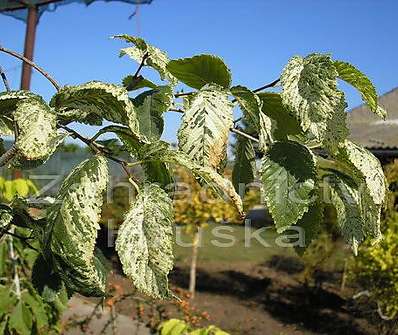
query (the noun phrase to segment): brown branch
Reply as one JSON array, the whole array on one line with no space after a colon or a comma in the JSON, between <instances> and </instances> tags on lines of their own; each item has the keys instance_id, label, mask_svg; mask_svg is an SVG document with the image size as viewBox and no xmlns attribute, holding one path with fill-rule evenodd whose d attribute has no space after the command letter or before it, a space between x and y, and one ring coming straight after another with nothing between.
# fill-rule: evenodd
<instances>
[{"instance_id":1,"label":"brown branch","mask_svg":"<svg viewBox=\"0 0 398 335\"><path fill-rule=\"evenodd\" d=\"M183 93L177 93L174 95L177 99L179 97L188 96L193 94L196 92L185 92L187 93L181 92Z\"/></svg>"},{"instance_id":2,"label":"brown branch","mask_svg":"<svg viewBox=\"0 0 398 335\"><path fill-rule=\"evenodd\" d=\"M21 60L26 63L33 67L47 79L51 82L51 83L56 89L58 91L60 90L60 86L45 70L37 65L32 61L20 54L14 51L5 48L0 46L0 52L3 52Z\"/></svg>"}]
</instances>

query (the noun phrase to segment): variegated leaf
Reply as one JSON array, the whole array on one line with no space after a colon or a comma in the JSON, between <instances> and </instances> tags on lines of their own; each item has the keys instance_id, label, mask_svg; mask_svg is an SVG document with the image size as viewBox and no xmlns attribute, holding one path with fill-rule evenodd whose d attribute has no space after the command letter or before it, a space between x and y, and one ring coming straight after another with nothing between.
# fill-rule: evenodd
<instances>
[{"instance_id":1,"label":"variegated leaf","mask_svg":"<svg viewBox=\"0 0 398 335\"><path fill-rule=\"evenodd\" d=\"M172 60L167 64L167 70L180 81L193 88L199 89L208 84L215 84L227 89L231 86L231 73L230 71L221 58L213 55L207 55L203 54L188 58Z\"/></svg>"},{"instance_id":2,"label":"variegated leaf","mask_svg":"<svg viewBox=\"0 0 398 335\"><path fill-rule=\"evenodd\" d=\"M163 80L168 80L171 85L176 85L178 81L166 68L167 65L170 61L166 53L155 47L147 43L141 38L127 35L117 35L112 38L117 38L125 40L127 42L134 44L134 47L130 47L122 49L120 53L120 57L126 55L134 60L140 64L143 60L144 56L147 55L146 59L144 64L153 68L159 72L160 76Z\"/></svg>"},{"instance_id":3,"label":"variegated leaf","mask_svg":"<svg viewBox=\"0 0 398 335\"><path fill-rule=\"evenodd\" d=\"M328 129L327 122L332 119L336 112L340 112L344 108L342 104L342 94L337 88L336 78L338 74L332 60L328 55L313 54L303 58L298 56L292 57L284 70L281 77L281 82L283 89L281 95L283 103L298 120L303 131L309 131L319 142L323 142L323 138Z\"/></svg>"},{"instance_id":4,"label":"variegated leaf","mask_svg":"<svg viewBox=\"0 0 398 335\"><path fill-rule=\"evenodd\" d=\"M131 279L138 290L154 298L158 298L162 299L171 298L172 294L168 287L168 275L173 267L173 207L172 202L165 191L155 184L147 184L140 192L138 197L129 210L122 225L119 230L116 242L116 249L119 255L123 268L124 273Z\"/></svg>"},{"instance_id":5,"label":"variegated leaf","mask_svg":"<svg viewBox=\"0 0 398 335\"><path fill-rule=\"evenodd\" d=\"M19 132L15 144L17 151L17 156L19 160L34 161L44 161L52 155L58 146L65 138L66 134L58 132L56 126L56 113L40 98L33 98L31 99L25 99L19 102L13 115Z\"/></svg>"},{"instance_id":6,"label":"variegated leaf","mask_svg":"<svg viewBox=\"0 0 398 335\"><path fill-rule=\"evenodd\" d=\"M153 89L157 88L157 85L150 81L151 80L146 79L141 76L136 77L131 75L129 75L124 78L122 82L127 91L131 91L136 90L143 88L149 88Z\"/></svg>"},{"instance_id":7,"label":"variegated leaf","mask_svg":"<svg viewBox=\"0 0 398 335\"><path fill-rule=\"evenodd\" d=\"M101 124L103 119L113 122L127 125L135 134L139 134L139 126L134 106L129 97L127 90L123 87L115 85L96 81L92 81L78 86L66 86L53 96L51 100L50 105L56 108L58 113L58 117L65 122L75 121L92 124Z\"/></svg>"},{"instance_id":8,"label":"variegated leaf","mask_svg":"<svg viewBox=\"0 0 398 335\"><path fill-rule=\"evenodd\" d=\"M274 127L273 122L270 117L268 117L265 113L261 112L259 115L259 137L258 148L261 152L265 153L268 149L269 145L273 142L272 131Z\"/></svg>"},{"instance_id":9,"label":"variegated leaf","mask_svg":"<svg viewBox=\"0 0 398 335\"><path fill-rule=\"evenodd\" d=\"M183 116L182 123L178 132L179 148L190 156L194 160L203 166L209 166L217 169L225 155L228 140L229 130L233 123L232 116L232 104L228 99L228 95L220 86L209 85L202 88L195 96L191 102L190 106L185 112Z\"/></svg>"},{"instance_id":10,"label":"variegated leaf","mask_svg":"<svg viewBox=\"0 0 398 335\"><path fill-rule=\"evenodd\" d=\"M387 186L384 174L380 162L370 151L348 140L346 140L343 145L340 146L339 151L336 156L337 159L349 165L354 179L359 185L364 184L373 201L377 205L382 205L385 199Z\"/></svg>"},{"instance_id":11,"label":"variegated leaf","mask_svg":"<svg viewBox=\"0 0 398 335\"><path fill-rule=\"evenodd\" d=\"M185 168L189 171L202 183L208 185L220 198L229 198L234 205L242 217L244 215L243 210L242 200L236 192L231 182L219 174L212 168L207 166L203 167L194 161L185 153L177 150L172 150L169 144L163 141L160 141L149 144L147 144L141 147L139 156L142 161L155 162L156 161L169 164L176 164Z\"/></svg>"},{"instance_id":12,"label":"variegated leaf","mask_svg":"<svg viewBox=\"0 0 398 335\"><path fill-rule=\"evenodd\" d=\"M0 115L3 116L10 116L12 113L16 108L17 103L23 100L35 98L40 99L40 96L37 95L28 91L21 90L21 91L0 92Z\"/></svg>"},{"instance_id":13,"label":"variegated leaf","mask_svg":"<svg viewBox=\"0 0 398 335\"><path fill-rule=\"evenodd\" d=\"M339 78L345 81L357 89L361 94L363 101L368 105L372 112L376 114L385 119L387 115L387 112L383 108L378 105L377 97L377 93L375 88L372 83L364 74L351 64L345 62L339 61L335 61L334 64L337 70Z\"/></svg>"},{"instance_id":14,"label":"variegated leaf","mask_svg":"<svg viewBox=\"0 0 398 335\"><path fill-rule=\"evenodd\" d=\"M364 241L367 235L366 228L366 222L363 215L364 213L361 202L361 197L355 185L356 184L349 183L345 180L336 176L330 177L329 178L327 185L330 192L330 202L335 207L337 216L337 222L340 230L345 240L352 248L356 255L359 244Z\"/></svg>"},{"instance_id":15,"label":"variegated leaf","mask_svg":"<svg viewBox=\"0 0 398 335\"><path fill-rule=\"evenodd\" d=\"M0 116L0 136L12 136L14 133L14 131L12 119L11 119L6 116Z\"/></svg>"},{"instance_id":16,"label":"variegated leaf","mask_svg":"<svg viewBox=\"0 0 398 335\"><path fill-rule=\"evenodd\" d=\"M75 167L62 184L55 202L48 210L47 215L48 225L48 239L47 243L49 250L54 258L57 270L66 285L72 290L88 295L99 296L105 294L106 276L98 258L94 254L97 232L100 228L99 224L101 209L103 201L103 194L106 188L108 180L108 170L106 158L100 156L94 156Z\"/></svg>"},{"instance_id":17,"label":"variegated leaf","mask_svg":"<svg viewBox=\"0 0 398 335\"><path fill-rule=\"evenodd\" d=\"M290 141L284 142L275 142L271 147L263 158L260 173L262 184L263 184L262 191L265 197L266 204L274 220L278 232L282 232L298 222L308 210L314 199L316 176L314 156L308 148L298 143Z\"/></svg>"}]
</instances>

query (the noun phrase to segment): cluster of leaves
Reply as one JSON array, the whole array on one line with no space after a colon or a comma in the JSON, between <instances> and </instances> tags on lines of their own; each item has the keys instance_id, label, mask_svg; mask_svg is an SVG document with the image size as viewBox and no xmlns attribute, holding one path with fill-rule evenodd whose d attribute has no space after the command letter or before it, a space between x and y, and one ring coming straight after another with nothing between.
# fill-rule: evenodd
<instances>
[{"instance_id":1,"label":"cluster of leaves","mask_svg":"<svg viewBox=\"0 0 398 335\"><path fill-rule=\"evenodd\" d=\"M12 204L16 208L14 218L10 213L10 206L1 205L0 212L1 223L0 264L0 334L58 334L60 330L59 318L66 307L68 298L65 289L60 290L60 295L54 296L49 288L41 286L37 276L46 276L50 273L41 273L42 269L37 269L37 259L41 257L35 250L28 248L26 243L31 240L31 231L26 227L12 227L12 235L7 235L7 229L18 219L18 225L26 222L24 217L20 210L22 199L17 197ZM19 178L13 180L2 180L0 196L2 202L8 202L16 196L25 197L38 193L36 187L30 180ZM37 242L33 240L34 247L38 247Z\"/></svg>"},{"instance_id":2,"label":"cluster of leaves","mask_svg":"<svg viewBox=\"0 0 398 335\"><path fill-rule=\"evenodd\" d=\"M196 329L196 330L192 329L188 324L181 320L175 319L171 319L164 322L159 326L159 335L217 335L229 335L217 327L212 325L205 328Z\"/></svg>"},{"instance_id":3,"label":"cluster of leaves","mask_svg":"<svg viewBox=\"0 0 398 335\"><path fill-rule=\"evenodd\" d=\"M139 290L155 298L173 297L168 286L168 275L173 265L173 204L166 190L172 179L170 165L177 165L190 171L202 186L207 184L214 193L231 201L243 217L242 200L232 183L221 174L226 162L229 131L240 132L234 127L233 110L236 103L241 107L244 121L251 125L259 139L243 134L239 141L233 177L236 186L250 181L255 173L253 140L263 155L260 172L266 203L274 219L279 233L294 225L304 227L308 241L317 234L322 216L321 189L327 190L338 213L338 223L344 236L353 249L368 236L376 239L380 237L379 224L380 209L384 201L385 183L379 162L366 150L347 140L344 94L337 88L337 79L341 78L357 88L374 113L384 116L384 112L377 104L375 89L367 78L351 65L333 60L327 55L312 54L306 57L293 57L283 71L280 81L282 91L278 93L266 92L258 94L242 86L231 87L231 72L220 58L208 55L172 60L162 51L139 38L123 35L116 37L131 44L120 53L139 62L156 70L163 81L162 85L155 84L137 74L124 78L122 86L98 82L62 87L52 98L49 104L36 94L24 91L6 92L0 94L1 135L15 134L15 144L0 159L1 163L13 167L30 168L44 163L68 135L77 138L92 148L93 156L73 169L64 181L56 198L47 207L45 217L38 220L31 218L29 224L40 245L41 261L51 274L71 291L89 295L104 295L107 274L95 247L104 192L108 184L108 160L119 162L139 194L125 215L116 240L116 247L125 273ZM173 110L183 111L182 121L178 131L178 150L160 140L164 126L164 113ZM105 120L110 123L89 140L68 127L68 123L77 122L101 126ZM110 132L116 134L124 146L114 146L114 141L98 141L99 136ZM139 163L145 172L145 176L138 181L128 168ZM310 148L323 145L329 157L325 159L316 155ZM174 94L178 83L190 86L194 91L182 94ZM121 152L126 152L137 161L131 162L122 159ZM150 89L137 95L127 93L145 87Z\"/></svg>"},{"instance_id":4,"label":"cluster of leaves","mask_svg":"<svg viewBox=\"0 0 398 335\"><path fill-rule=\"evenodd\" d=\"M398 243L397 239L398 229L398 160L386 167L386 175L387 179L390 183L390 201L382 223L383 239L378 245L374 245L369 241L360 247L358 256L353 261L351 269L353 279L369 292L371 300L377 303L381 312L387 319L398 320L398 259L397 255L398 251Z\"/></svg>"}]
</instances>

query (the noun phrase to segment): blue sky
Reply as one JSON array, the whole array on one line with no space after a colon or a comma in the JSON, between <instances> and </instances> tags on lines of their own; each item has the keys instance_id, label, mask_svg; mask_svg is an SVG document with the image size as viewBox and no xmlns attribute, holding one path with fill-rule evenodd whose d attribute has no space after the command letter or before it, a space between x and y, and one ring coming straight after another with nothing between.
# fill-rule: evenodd
<instances>
[{"instance_id":1,"label":"blue sky","mask_svg":"<svg viewBox=\"0 0 398 335\"><path fill-rule=\"evenodd\" d=\"M232 70L234 83L255 88L276 79L290 57L297 54L304 55L313 52L331 53L334 58L353 63L372 79L380 94L398 86L398 26L396 22L398 14L398 0L392 0L223 0L154 0L151 5L141 6L139 18L127 19L136 6L115 2L110 3L98 2L88 7L80 4L73 4L58 8L56 12L43 14L38 28L35 55L35 61L46 69L62 84L79 84L93 79L119 83L122 77L135 71L136 65L131 60L118 58L118 52L123 43L108 38L112 35L122 33L141 36L167 52L171 58L187 57L198 53L208 53L220 55ZM0 45L22 52L25 27L25 23L0 14ZM20 77L19 62L5 55L0 55L0 65L6 69L12 86L18 89ZM48 82L35 72L31 89L49 99L54 91ZM171 113L167 116L165 139L174 140L179 116ZM360 96L350 87L344 86L350 108L361 103ZM155 80L156 75L147 70L143 73ZM88 134L93 132L85 127L81 129Z\"/></svg>"}]
</instances>

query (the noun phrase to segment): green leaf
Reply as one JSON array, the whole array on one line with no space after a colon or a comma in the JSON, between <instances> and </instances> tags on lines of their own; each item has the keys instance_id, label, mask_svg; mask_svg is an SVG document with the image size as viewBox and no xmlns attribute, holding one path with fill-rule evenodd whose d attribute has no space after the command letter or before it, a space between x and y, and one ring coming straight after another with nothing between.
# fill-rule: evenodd
<instances>
[{"instance_id":1,"label":"green leaf","mask_svg":"<svg viewBox=\"0 0 398 335\"><path fill-rule=\"evenodd\" d=\"M364 74L351 64L345 62L339 61L334 61L334 65L337 70L339 78L345 81L357 89L361 94L363 101L368 105L372 112L385 119L387 115L386 111L378 105L377 97L377 93L375 88L372 83Z\"/></svg>"},{"instance_id":2,"label":"green leaf","mask_svg":"<svg viewBox=\"0 0 398 335\"><path fill-rule=\"evenodd\" d=\"M51 100L50 105L57 108L58 115L64 123L74 121L92 124L101 124L103 118L109 121L127 125L133 133L139 134L139 127L135 109L133 104L130 100L127 90L123 87L111 84L95 81L76 86L65 86L59 92L55 94Z\"/></svg>"},{"instance_id":3,"label":"green leaf","mask_svg":"<svg viewBox=\"0 0 398 335\"><path fill-rule=\"evenodd\" d=\"M37 330L39 333L43 331L47 328L49 324L49 320L47 316L47 312L45 306L39 295L35 294L34 290L28 290L23 292L21 296L22 300L26 306L31 310L27 312L32 314L34 324L36 325Z\"/></svg>"},{"instance_id":4,"label":"green leaf","mask_svg":"<svg viewBox=\"0 0 398 335\"><path fill-rule=\"evenodd\" d=\"M18 300L16 296L9 286L4 286L0 285L0 315L3 314L10 314L16 305ZM6 243L1 243L4 244Z\"/></svg>"},{"instance_id":5,"label":"green leaf","mask_svg":"<svg viewBox=\"0 0 398 335\"><path fill-rule=\"evenodd\" d=\"M19 132L15 144L20 159L23 159L35 161L45 161L52 155L57 147L63 140L67 134L58 132L56 126L56 116L53 110L49 108L47 104L42 99L38 99L25 99L18 103L14 114L14 118Z\"/></svg>"},{"instance_id":6,"label":"green leaf","mask_svg":"<svg viewBox=\"0 0 398 335\"><path fill-rule=\"evenodd\" d=\"M108 170L106 158L99 156L95 156L90 159L84 161L75 168L64 181L60 189L55 203L48 210L47 219L49 223L48 242L49 250L54 258L57 271L69 289L88 295L102 296L105 292L106 275L98 265L98 261L94 254L96 240L103 200L103 196L108 180Z\"/></svg>"},{"instance_id":7,"label":"green leaf","mask_svg":"<svg viewBox=\"0 0 398 335\"><path fill-rule=\"evenodd\" d=\"M201 183L207 185L221 198L228 197L234 205L239 213L243 216L243 209L242 200L236 192L231 182L219 174L212 168L207 166L203 167L194 161L185 153L177 150L172 150L169 144L165 142L160 141L155 143L149 144L144 147L143 146L141 160L156 161L166 163L179 165L185 168L193 174Z\"/></svg>"},{"instance_id":8,"label":"green leaf","mask_svg":"<svg viewBox=\"0 0 398 335\"><path fill-rule=\"evenodd\" d=\"M273 131L273 123L270 117L269 117L265 114L261 112L259 115L259 137L258 148L261 152L265 153L268 149L269 144L273 142L272 129Z\"/></svg>"},{"instance_id":9,"label":"green leaf","mask_svg":"<svg viewBox=\"0 0 398 335\"><path fill-rule=\"evenodd\" d=\"M304 233L304 246L298 245L295 246L295 250L299 255L303 255L305 251L310 245L312 241L316 239L319 234L321 230L321 225L323 221L323 213L324 205L319 201L315 201L309 208L309 209L303 216L296 224L296 226L302 228Z\"/></svg>"},{"instance_id":10,"label":"green leaf","mask_svg":"<svg viewBox=\"0 0 398 335\"><path fill-rule=\"evenodd\" d=\"M182 123L178 132L179 148L200 164L204 166L210 166L216 169L218 168L225 155L229 133L229 128L233 125L232 114L232 104L228 99L228 95L218 86L211 85L202 88L195 96L191 102L190 106L185 112L182 119Z\"/></svg>"},{"instance_id":11,"label":"green leaf","mask_svg":"<svg viewBox=\"0 0 398 335\"><path fill-rule=\"evenodd\" d=\"M136 200L128 212L122 225L119 230L116 242L116 249L119 255L123 268L124 273L131 279L138 290L154 298L164 299L173 297L169 290L167 277L173 266L173 207L172 202L165 191L155 184L147 184L140 192Z\"/></svg>"},{"instance_id":12,"label":"green leaf","mask_svg":"<svg viewBox=\"0 0 398 335\"><path fill-rule=\"evenodd\" d=\"M142 61L145 55L147 55L144 65L149 66L156 70L160 75L161 79L169 81L171 85L176 85L177 81L175 77L166 69L167 64L169 63L169 59L166 53L155 47L147 43L141 38L127 35L117 35L112 38L118 38L134 44L134 47L130 47L122 49L120 53L120 57L126 55L134 60L140 64Z\"/></svg>"},{"instance_id":13,"label":"green leaf","mask_svg":"<svg viewBox=\"0 0 398 335\"><path fill-rule=\"evenodd\" d=\"M11 331L14 330L17 334L24 335L31 335L32 326L33 322L31 313L25 304L20 300L15 307L9 318L9 324L8 326Z\"/></svg>"},{"instance_id":14,"label":"green leaf","mask_svg":"<svg viewBox=\"0 0 398 335\"><path fill-rule=\"evenodd\" d=\"M230 91L235 98L239 104L241 109L242 109L245 120L247 120L248 124L255 130L259 130L260 119L259 121L259 116L261 112L263 103L257 95L247 88L242 86L233 86Z\"/></svg>"},{"instance_id":15,"label":"green leaf","mask_svg":"<svg viewBox=\"0 0 398 335\"><path fill-rule=\"evenodd\" d=\"M178 319L171 319L164 322L159 326L160 334L161 335L179 335L188 334L189 329L190 329L188 325L183 321Z\"/></svg>"},{"instance_id":16,"label":"green leaf","mask_svg":"<svg viewBox=\"0 0 398 335\"><path fill-rule=\"evenodd\" d=\"M129 75L124 78L122 82L127 91L131 91L136 90L143 88L149 88L154 89L158 86L149 80L141 76L135 77L131 75Z\"/></svg>"},{"instance_id":17,"label":"green leaf","mask_svg":"<svg viewBox=\"0 0 398 335\"><path fill-rule=\"evenodd\" d=\"M234 167L232 173L232 181L235 189L238 193L242 195L240 188L240 185L243 184L244 188L250 183L253 182L255 174L256 169L255 154L254 148L250 139L244 138L240 136L237 140L235 152L235 162Z\"/></svg>"},{"instance_id":18,"label":"green leaf","mask_svg":"<svg viewBox=\"0 0 398 335\"><path fill-rule=\"evenodd\" d=\"M319 142L323 142L323 137L328 130L327 123L334 115L346 107L342 94L337 88L337 84L336 80L338 73L330 56L326 55L313 54L303 58L298 56L292 57L284 70L281 77L281 81L283 89L281 95L283 103L293 116L298 120L303 131L309 131Z\"/></svg>"},{"instance_id":19,"label":"green leaf","mask_svg":"<svg viewBox=\"0 0 398 335\"><path fill-rule=\"evenodd\" d=\"M283 105L281 95L278 93L266 92L256 94L262 102L262 112L276 122L274 126L273 124L272 131L272 135L274 139L279 140L284 140L288 138L288 135L297 135L303 133L298 122L288 111Z\"/></svg>"},{"instance_id":20,"label":"green leaf","mask_svg":"<svg viewBox=\"0 0 398 335\"><path fill-rule=\"evenodd\" d=\"M263 186L262 191L265 197L266 204L274 220L278 233L282 232L298 222L308 210L313 200L316 179L315 162L314 156L308 148L295 142L288 141L286 142L275 142L271 147L263 158L260 173Z\"/></svg>"},{"instance_id":21,"label":"green leaf","mask_svg":"<svg viewBox=\"0 0 398 335\"><path fill-rule=\"evenodd\" d=\"M207 84L216 84L226 89L230 87L231 83L231 73L230 71L221 58L211 55L199 55L195 57L172 60L167 64L167 70L180 81L193 88L200 89Z\"/></svg>"},{"instance_id":22,"label":"green leaf","mask_svg":"<svg viewBox=\"0 0 398 335\"><path fill-rule=\"evenodd\" d=\"M135 107L136 106L140 132L149 140L154 141L158 140L162 135L164 124L163 114L169 109L173 102L173 89L169 86L159 86L158 88L143 93L137 96L134 100Z\"/></svg>"}]
</instances>

